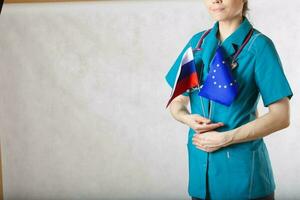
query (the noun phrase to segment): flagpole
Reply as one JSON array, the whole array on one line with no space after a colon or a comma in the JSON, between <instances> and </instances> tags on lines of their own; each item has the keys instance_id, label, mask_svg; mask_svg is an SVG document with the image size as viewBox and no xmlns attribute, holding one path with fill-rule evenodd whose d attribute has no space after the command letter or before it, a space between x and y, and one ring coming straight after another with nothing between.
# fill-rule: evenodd
<instances>
[{"instance_id":1,"label":"flagpole","mask_svg":"<svg viewBox=\"0 0 300 200\"><path fill-rule=\"evenodd\" d=\"M202 97L198 95L200 98L202 109L202 113L204 118L205 117L206 119L206 115L203 103L203 101ZM198 83L197 89L200 91L200 87L201 88ZM205 122L205 124L206 124L206 123Z\"/></svg>"}]
</instances>

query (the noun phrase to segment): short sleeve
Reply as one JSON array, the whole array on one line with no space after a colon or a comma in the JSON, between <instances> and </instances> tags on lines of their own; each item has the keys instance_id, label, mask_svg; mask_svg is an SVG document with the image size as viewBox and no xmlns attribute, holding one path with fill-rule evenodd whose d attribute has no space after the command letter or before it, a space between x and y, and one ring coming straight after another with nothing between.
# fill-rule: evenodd
<instances>
[{"instance_id":1,"label":"short sleeve","mask_svg":"<svg viewBox=\"0 0 300 200\"><path fill-rule=\"evenodd\" d=\"M275 102L285 97L292 99L293 93L284 72L280 58L277 52L273 43L269 38L258 53L256 57L255 70L255 80L262 98L264 106L266 107Z\"/></svg>"},{"instance_id":2,"label":"short sleeve","mask_svg":"<svg viewBox=\"0 0 300 200\"><path fill-rule=\"evenodd\" d=\"M179 69L182 58L184 53L190 46L190 41L192 40L189 40L189 41L181 51L177 57L175 61L165 76L165 78L168 84L171 88L172 89L174 85L177 73ZM182 95L187 96L189 96L189 90L183 93L182 94Z\"/></svg>"}]
</instances>

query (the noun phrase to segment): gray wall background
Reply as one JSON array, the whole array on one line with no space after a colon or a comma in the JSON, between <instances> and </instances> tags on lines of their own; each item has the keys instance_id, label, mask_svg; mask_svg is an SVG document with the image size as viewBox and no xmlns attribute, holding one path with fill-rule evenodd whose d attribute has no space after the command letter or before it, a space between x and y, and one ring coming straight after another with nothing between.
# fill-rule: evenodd
<instances>
[{"instance_id":1,"label":"gray wall background","mask_svg":"<svg viewBox=\"0 0 300 200\"><path fill-rule=\"evenodd\" d=\"M4 4L0 21L0 88L1 92L0 105L0 121L4 187L4 199L189 199L187 192L188 171L186 146L188 127L174 120L165 108L170 92L169 88L164 79L165 74L189 38L195 33L212 26L213 22L201 1L116 1L64 3L20 4ZM298 14L300 3L296 0L287 1L273 0L271 1L250 1L250 13L248 17L255 27L270 37L274 42L283 62L285 73L289 80L294 93L291 103L291 125L286 129L277 132L265 138L269 151L275 175L277 187L276 194L277 199L300 199L299 184L300 177L299 112L299 79L300 73L299 60L299 23ZM260 100L259 111L261 115L267 111Z\"/></svg>"}]
</instances>

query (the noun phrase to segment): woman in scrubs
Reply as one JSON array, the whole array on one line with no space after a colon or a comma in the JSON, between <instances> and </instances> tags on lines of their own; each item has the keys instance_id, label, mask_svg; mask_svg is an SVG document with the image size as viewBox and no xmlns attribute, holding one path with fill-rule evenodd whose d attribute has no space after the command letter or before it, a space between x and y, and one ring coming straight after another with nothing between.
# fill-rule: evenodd
<instances>
[{"instance_id":1,"label":"woman in scrubs","mask_svg":"<svg viewBox=\"0 0 300 200\"><path fill-rule=\"evenodd\" d=\"M244 0L203 0L215 22L209 33L202 31L193 35L180 54L166 76L167 83L173 88L178 69L184 52L190 47L195 48L202 36L206 35L201 46L201 51L194 52L194 58L197 70L202 67L204 72L198 75L202 85L207 76L211 61L219 44L225 50L226 61L231 62L237 51L244 46L236 59L237 67L231 69L232 74L239 85L239 95L229 107L202 97L198 95L199 90L190 90L176 97L171 103L169 107L171 115L180 122L190 127L187 144L189 167L189 173L188 192L193 200L205 199L220 200L269 199L274 199L275 185L272 168L267 148L264 142L263 137L289 126L290 120L290 114L289 101L293 94L283 69L279 56L271 39L252 27L245 14L248 9L248 2ZM264 106L268 108L269 112L262 116L257 116L257 104L261 94ZM190 102L191 114L186 107ZM247 36L249 40L244 44ZM252 34L248 35L252 29Z\"/></svg>"}]
</instances>

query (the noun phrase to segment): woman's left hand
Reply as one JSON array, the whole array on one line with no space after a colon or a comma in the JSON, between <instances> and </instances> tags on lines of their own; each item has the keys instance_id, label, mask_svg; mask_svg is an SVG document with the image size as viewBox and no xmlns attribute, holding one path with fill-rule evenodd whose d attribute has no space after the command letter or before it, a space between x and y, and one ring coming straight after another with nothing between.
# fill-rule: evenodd
<instances>
[{"instance_id":1,"label":"woman's left hand","mask_svg":"<svg viewBox=\"0 0 300 200\"><path fill-rule=\"evenodd\" d=\"M209 131L207 132L194 134L192 139L193 143L196 147L197 148L207 152L212 152L217 150L230 144L231 139L229 135L229 134L222 133L215 131Z\"/></svg>"}]
</instances>

